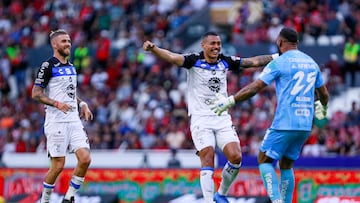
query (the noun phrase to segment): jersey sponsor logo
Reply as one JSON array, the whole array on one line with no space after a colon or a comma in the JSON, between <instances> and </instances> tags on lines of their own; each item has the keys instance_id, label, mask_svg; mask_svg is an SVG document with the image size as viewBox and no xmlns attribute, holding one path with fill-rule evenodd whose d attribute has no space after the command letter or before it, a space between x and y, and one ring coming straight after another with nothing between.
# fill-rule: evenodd
<instances>
[{"instance_id":1,"label":"jersey sponsor logo","mask_svg":"<svg viewBox=\"0 0 360 203\"><path fill-rule=\"evenodd\" d=\"M70 84L66 89L67 94L70 98L75 99L75 86L72 84Z\"/></svg>"},{"instance_id":2,"label":"jersey sponsor logo","mask_svg":"<svg viewBox=\"0 0 360 203\"><path fill-rule=\"evenodd\" d=\"M308 58L288 58L289 62L300 63L314 63L314 61L312 59Z\"/></svg>"},{"instance_id":3,"label":"jersey sponsor logo","mask_svg":"<svg viewBox=\"0 0 360 203\"><path fill-rule=\"evenodd\" d=\"M296 101L303 102L310 102L311 101L311 97L301 96L296 96Z\"/></svg>"},{"instance_id":4,"label":"jersey sponsor logo","mask_svg":"<svg viewBox=\"0 0 360 203\"><path fill-rule=\"evenodd\" d=\"M303 116L307 117L310 116L310 110L308 109L304 109L298 108L300 109L296 109L295 112L295 116Z\"/></svg>"},{"instance_id":5,"label":"jersey sponsor logo","mask_svg":"<svg viewBox=\"0 0 360 203\"><path fill-rule=\"evenodd\" d=\"M197 60L194 66L194 67L201 68L207 70L214 70L218 71L221 70L219 71L227 70L229 65L224 61L222 60L218 61L217 64L213 65L212 63L211 65L205 61L201 60Z\"/></svg>"},{"instance_id":6,"label":"jersey sponsor logo","mask_svg":"<svg viewBox=\"0 0 360 203\"><path fill-rule=\"evenodd\" d=\"M76 70L74 66L63 66L61 67L53 67L52 71L53 77L62 76L67 76L76 75Z\"/></svg>"},{"instance_id":7,"label":"jersey sponsor logo","mask_svg":"<svg viewBox=\"0 0 360 203\"><path fill-rule=\"evenodd\" d=\"M35 83L35 84L39 85L43 83L44 81L44 79L40 78L36 78Z\"/></svg>"},{"instance_id":8,"label":"jersey sponsor logo","mask_svg":"<svg viewBox=\"0 0 360 203\"><path fill-rule=\"evenodd\" d=\"M49 67L49 62L43 62L40 68L36 79L35 80L35 84L42 84L44 81L44 75L45 69Z\"/></svg>"},{"instance_id":9,"label":"jersey sponsor logo","mask_svg":"<svg viewBox=\"0 0 360 203\"><path fill-rule=\"evenodd\" d=\"M218 93L220 90L220 86L221 82L219 78L217 77L212 77L214 78L210 78L207 85L208 85L209 89L214 92Z\"/></svg>"},{"instance_id":10,"label":"jersey sponsor logo","mask_svg":"<svg viewBox=\"0 0 360 203\"><path fill-rule=\"evenodd\" d=\"M300 108L313 108L313 104L299 103L291 103L291 107Z\"/></svg>"}]
</instances>

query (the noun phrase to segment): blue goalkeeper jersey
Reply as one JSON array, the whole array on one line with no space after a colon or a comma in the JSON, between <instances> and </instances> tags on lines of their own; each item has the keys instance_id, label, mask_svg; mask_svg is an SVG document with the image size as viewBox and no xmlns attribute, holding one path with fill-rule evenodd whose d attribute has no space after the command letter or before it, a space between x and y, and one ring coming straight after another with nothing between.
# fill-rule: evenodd
<instances>
[{"instance_id":1,"label":"blue goalkeeper jersey","mask_svg":"<svg viewBox=\"0 0 360 203\"><path fill-rule=\"evenodd\" d=\"M263 70L258 78L268 85L269 85L274 81L275 83L277 100L277 106L273 122L272 121L271 129L282 130L298 130L311 131L314 112L314 104L315 88L318 88L324 85L324 84L319 67L315 61L308 55L298 50L290 50L281 55L276 59L270 62Z\"/></svg>"}]
</instances>

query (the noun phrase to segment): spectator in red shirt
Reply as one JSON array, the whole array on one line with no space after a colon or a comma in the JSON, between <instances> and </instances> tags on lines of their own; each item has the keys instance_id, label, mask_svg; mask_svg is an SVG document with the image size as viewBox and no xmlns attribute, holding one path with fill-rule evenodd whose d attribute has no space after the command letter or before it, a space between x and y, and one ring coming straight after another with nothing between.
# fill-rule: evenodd
<instances>
[{"instance_id":1,"label":"spectator in red shirt","mask_svg":"<svg viewBox=\"0 0 360 203\"><path fill-rule=\"evenodd\" d=\"M105 70L106 69L108 64L107 63L110 57L110 50L111 42L109 38L108 37L108 31L106 30L102 30L100 33L100 35L97 41L96 57L96 61L99 67L100 67Z\"/></svg>"}]
</instances>

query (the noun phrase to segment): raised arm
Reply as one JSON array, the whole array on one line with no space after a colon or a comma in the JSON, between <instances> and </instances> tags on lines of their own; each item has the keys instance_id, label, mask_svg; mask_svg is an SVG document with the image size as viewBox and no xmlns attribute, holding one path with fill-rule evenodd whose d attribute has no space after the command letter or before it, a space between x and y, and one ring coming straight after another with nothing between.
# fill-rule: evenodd
<instances>
[{"instance_id":1,"label":"raised arm","mask_svg":"<svg viewBox=\"0 0 360 203\"><path fill-rule=\"evenodd\" d=\"M253 57L246 58L242 58L241 68L242 67L246 68L253 67L259 67L264 66L270 62L272 60L278 57L278 54L273 54L271 55L261 55Z\"/></svg>"},{"instance_id":2,"label":"raised arm","mask_svg":"<svg viewBox=\"0 0 360 203\"><path fill-rule=\"evenodd\" d=\"M184 62L184 56L180 54L175 53L165 49L157 47L155 44L149 41L145 41L143 45L143 49L146 51L150 51L151 52L161 59L169 62L178 66L182 66Z\"/></svg>"}]
</instances>

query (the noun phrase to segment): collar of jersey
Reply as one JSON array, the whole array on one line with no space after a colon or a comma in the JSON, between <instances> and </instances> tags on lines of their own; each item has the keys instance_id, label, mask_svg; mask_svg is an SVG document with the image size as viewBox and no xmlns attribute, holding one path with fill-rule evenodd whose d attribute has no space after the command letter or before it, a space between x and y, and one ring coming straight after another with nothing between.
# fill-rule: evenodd
<instances>
[{"instance_id":1,"label":"collar of jersey","mask_svg":"<svg viewBox=\"0 0 360 203\"><path fill-rule=\"evenodd\" d=\"M200 68L208 70L216 70L214 71L220 70L224 70L228 69L228 65L225 60L219 59L217 63L210 64L208 63L204 60L198 59L200 60L197 60L194 66L198 68Z\"/></svg>"}]
</instances>

